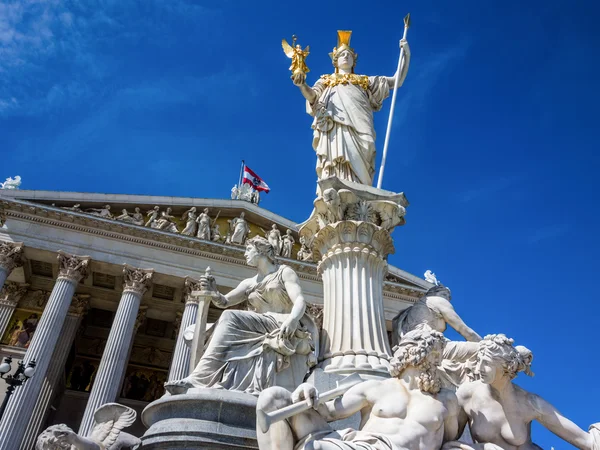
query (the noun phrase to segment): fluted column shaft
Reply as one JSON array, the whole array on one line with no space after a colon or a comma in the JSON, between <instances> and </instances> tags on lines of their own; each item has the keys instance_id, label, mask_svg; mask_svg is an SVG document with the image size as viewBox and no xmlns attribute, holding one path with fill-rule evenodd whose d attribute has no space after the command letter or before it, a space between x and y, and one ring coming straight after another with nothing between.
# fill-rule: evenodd
<instances>
[{"instance_id":1,"label":"fluted column shaft","mask_svg":"<svg viewBox=\"0 0 600 450\"><path fill-rule=\"evenodd\" d=\"M59 262L60 266L59 275L24 358L25 363L35 359L36 363L36 370L34 376L23 385L17 389L9 402L0 425L0 450L15 450L19 448L35 405L47 375L51 360L58 342L76 286L86 276L90 257L79 257L59 252Z\"/></svg>"},{"instance_id":2,"label":"fluted column shaft","mask_svg":"<svg viewBox=\"0 0 600 450\"><path fill-rule=\"evenodd\" d=\"M320 257L319 270L323 278L324 300L323 333L320 351L320 365L326 372L345 373L357 372L373 376L388 376L389 361L391 352L387 336L383 303L383 282L387 269L386 255L393 247L388 232L375 225L363 222L344 221L325 227L316 237L315 246Z\"/></svg>"},{"instance_id":3,"label":"fluted column shaft","mask_svg":"<svg viewBox=\"0 0 600 450\"><path fill-rule=\"evenodd\" d=\"M178 333L176 344L171 363L168 379L169 381L181 379L189 375L190 369L191 347L185 342L184 335L184 331L191 325L195 324L198 310L198 302L188 297L182 317Z\"/></svg>"},{"instance_id":4,"label":"fluted column shaft","mask_svg":"<svg viewBox=\"0 0 600 450\"><path fill-rule=\"evenodd\" d=\"M28 285L23 285L16 283L6 282L0 290L0 339L4 334L5 332L13 313L19 301L27 291Z\"/></svg>"},{"instance_id":5,"label":"fluted column shaft","mask_svg":"<svg viewBox=\"0 0 600 450\"><path fill-rule=\"evenodd\" d=\"M94 427L94 413L97 408L108 402L113 402L117 399L125 372L131 346L136 329L135 325L142 298L150 284L153 272L151 269L147 270L137 269L126 265L124 269L125 282L124 289L97 372L86 407L79 430L79 435L88 436Z\"/></svg>"},{"instance_id":6,"label":"fluted column shaft","mask_svg":"<svg viewBox=\"0 0 600 450\"><path fill-rule=\"evenodd\" d=\"M8 278L9 272L7 268L0 266L0 288L3 286L7 278Z\"/></svg>"},{"instance_id":7,"label":"fluted column shaft","mask_svg":"<svg viewBox=\"0 0 600 450\"><path fill-rule=\"evenodd\" d=\"M0 339L4 334L14 311L16 307L17 303L10 300L4 300L0 299Z\"/></svg>"},{"instance_id":8,"label":"fluted column shaft","mask_svg":"<svg viewBox=\"0 0 600 450\"><path fill-rule=\"evenodd\" d=\"M81 323L82 314L76 312L70 313L67 316L64 323L45 378L38 398L29 420L25 434L19 450L29 450L34 448L35 442L48 416L51 403L57 394L60 387L61 378L64 374L65 366L70 349L73 344L78 329Z\"/></svg>"}]
</instances>

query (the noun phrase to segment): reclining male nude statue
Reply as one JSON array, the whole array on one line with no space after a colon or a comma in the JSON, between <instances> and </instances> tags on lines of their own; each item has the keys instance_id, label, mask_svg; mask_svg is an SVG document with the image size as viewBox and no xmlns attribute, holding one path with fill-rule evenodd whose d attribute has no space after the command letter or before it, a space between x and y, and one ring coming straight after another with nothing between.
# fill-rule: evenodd
<instances>
[{"instance_id":1,"label":"reclining male nude statue","mask_svg":"<svg viewBox=\"0 0 600 450\"><path fill-rule=\"evenodd\" d=\"M442 333L426 328L422 328L407 333L398 346L390 365L391 379L365 381L353 386L340 397L325 403L319 403L317 388L307 383L302 384L292 393L279 387L272 387L262 392L258 397L257 411L270 412L300 401L308 401L314 408L290 418L273 424L265 434L257 426L257 437L260 450L290 450L294 449L315 450L422 450L439 449L444 442L455 439L458 431L458 404L454 391L440 388L437 367L441 360L445 341ZM349 417L360 410L362 416L359 430L349 429L334 431L327 422Z\"/></svg>"}]
</instances>

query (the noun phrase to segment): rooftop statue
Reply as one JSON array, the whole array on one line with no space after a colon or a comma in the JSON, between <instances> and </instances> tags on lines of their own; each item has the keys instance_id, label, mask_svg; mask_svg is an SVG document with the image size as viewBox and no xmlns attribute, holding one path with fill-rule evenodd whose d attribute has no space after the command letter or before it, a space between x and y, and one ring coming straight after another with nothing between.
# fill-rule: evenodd
<instances>
[{"instance_id":1,"label":"rooftop statue","mask_svg":"<svg viewBox=\"0 0 600 450\"><path fill-rule=\"evenodd\" d=\"M21 178L18 174L14 179L12 177L8 177L3 183L0 183L0 189L11 189L9 190L19 189L19 188L21 184Z\"/></svg>"},{"instance_id":2,"label":"rooftop statue","mask_svg":"<svg viewBox=\"0 0 600 450\"><path fill-rule=\"evenodd\" d=\"M292 59L292 79L307 101L307 113L314 117L312 128L314 130L313 147L317 154L317 163L316 170L319 180L333 176L343 179L371 186L375 171L375 134L373 112L380 110L384 101L389 95L391 90L402 85L408 70L410 59L410 49L406 40L402 39L400 43L404 56L400 69L393 77L357 75L355 69L358 55L350 45L351 31L338 31L338 44L330 54L335 70L333 74L322 75L311 88L306 82L306 66L305 59L308 54L308 47L303 51L298 44L294 47L283 45L285 54Z\"/></svg>"}]
</instances>

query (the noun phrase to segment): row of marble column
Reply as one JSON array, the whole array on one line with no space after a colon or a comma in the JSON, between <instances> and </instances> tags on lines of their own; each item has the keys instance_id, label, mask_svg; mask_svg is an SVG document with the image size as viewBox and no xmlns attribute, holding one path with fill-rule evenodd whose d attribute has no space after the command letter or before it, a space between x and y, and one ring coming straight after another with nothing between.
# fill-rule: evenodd
<instances>
[{"instance_id":1,"label":"row of marble column","mask_svg":"<svg viewBox=\"0 0 600 450\"><path fill-rule=\"evenodd\" d=\"M82 314L68 313L77 285L88 275L91 258L84 256L77 256L58 252L59 272L58 277L24 358L25 363L36 359L36 373L29 381L16 391L9 402L0 426L0 448L4 450L28 449L32 447L47 416L47 412L66 362L66 357L80 323ZM93 414L98 407L106 403L116 401L123 381L134 337L140 322L139 318L141 299L151 284L154 271L150 269L141 269L125 265L123 291L105 348L86 407L79 431L79 435L89 435L94 425ZM196 284L196 280L186 279L187 299L180 326L168 379L177 379L186 376L190 369L190 350L184 340L184 329L195 323L199 302L190 295ZM0 243L0 289L12 270L23 264L23 245L18 243ZM20 298L13 285L3 290L6 295L0 297L0 335L2 335Z\"/></svg>"}]
</instances>

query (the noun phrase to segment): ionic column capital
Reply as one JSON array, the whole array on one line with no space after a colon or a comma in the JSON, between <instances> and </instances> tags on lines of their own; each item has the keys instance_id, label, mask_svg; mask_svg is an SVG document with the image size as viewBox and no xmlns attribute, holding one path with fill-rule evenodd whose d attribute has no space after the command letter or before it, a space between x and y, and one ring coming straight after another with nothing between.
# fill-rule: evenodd
<instances>
[{"instance_id":1,"label":"ionic column capital","mask_svg":"<svg viewBox=\"0 0 600 450\"><path fill-rule=\"evenodd\" d=\"M16 307L18 303L21 299L26 293L28 289L29 285L27 284L21 284L13 282L7 281L4 285L0 291L0 306Z\"/></svg>"},{"instance_id":2,"label":"ionic column capital","mask_svg":"<svg viewBox=\"0 0 600 450\"><path fill-rule=\"evenodd\" d=\"M11 242L0 242L0 269L5 269L9 274L14 268L22 266L24 262L24 247L23 243Z\"/></svg>"},{"instance_id":3,"label":"ionic column capital","mask_svg":"<svg viewBox=\"0 0 600 450\"><path fill-rule=\"evenodd\" d=\"M154 271L154 269L144 269L136 268L127 264L124 264L123 272L124 276L124 283L123 292L132 292L140 296L143 296L150 286Z\"/></svg>"},{"instance_id":4,"label":"ionic column capital","mask_svg":"<svg viewBox=\"0 0 600 450\"><path fill-rule=\"evenodd\" d=\"M58 251L59 270L58 279L64 279L73 283L77 284L88 276L89 272L89 264L92 259L88 256L78 256L69 254L63 251Z\"/></svg>"}]
</instances>

